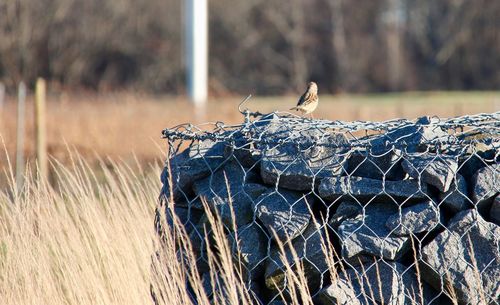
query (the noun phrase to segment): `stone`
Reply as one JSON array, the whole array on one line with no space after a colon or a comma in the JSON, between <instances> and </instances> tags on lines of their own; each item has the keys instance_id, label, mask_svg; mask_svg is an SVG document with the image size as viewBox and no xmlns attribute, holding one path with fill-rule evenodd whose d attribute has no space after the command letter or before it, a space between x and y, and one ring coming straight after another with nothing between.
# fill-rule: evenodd
<instances>
[{"instance_id":1,"label":"stone","mask_svg":"<svg viewBox=\"0 0 500 305\"><path fill-rule=\"evenodd\" d=\"M292 242L291 246L296 251L297 259L302 263L309 288L313 294L327 277L328 266L325 255L322 248L322 239L326 242L324 233L321 225L317 222L311 221L305 231ZM296 262L290 248L290 244L286 243L284 246L286 261L282 261L280 249L275 246L271 249L270 257L267 262L265 273L265 283L268 288L274 291L284 289L286 274L286 262L293 268Z\"/></svg>"},{"instance_id":2,"label":"stone","mask_svg":"<svg viewBox=\"0 0 500 305\"><path fill-rule=\"evenodd\" d=\"M307 197L300 193L279 189L277 190L271 190L263 194L253 202L253 209L257 218L263 223L269 234L274 239L273 231L281 241L295 238L304 231L308 224L311 217L310 211L308 206L312 205L313 201L311 197Z\"/></svg>"},{"instance_id":3,"label":"stone","mask_svg":"<svg viewBox=\"0 0 500 305\"><path fill-rule=\"evenodd\" d=\"M202 215L202 216L191 232L190 231L189 237L193 251L198 255L203 254L207 249L207 244L204 236L212 237L212 229L210 224L206 215Z\"/></svg>"},{"instance_id":4,"label":"stone","mask_svg":"<svg viewBox=\"0 0 500 305\"><path fill-rule=\"evenodd\" d=\"M466 179L461 175L457 173L455 181L451 184L450 188L447 192L439 194L440 204L444 204L442 205L455 213L469 208L472 206L472 201L468 197L468 191Z\"/></svg>"},{"instance_id":5,"label":"stone","mask_svg":"<svg viewBox=\"0 0 500 305\"><path fill-rule=\"evenodd\" d=\"M498 248L500 241L500 227L483 219L476 210L471 209L457 213L450 221L446 230L442 232L428 244L424 246L421 253L422 257L421 268L424 279L436 289L440 290L444 287L450 287L454 292L460 304L493 304L500 299L500 252ZM480 301L483 297L485 302Z\"/></svg>"},{"instance_id":6,"label":"stone","mask_svg":"<svg viewBox=\"0 0 500 305\"><path fill-rule=\"evenodd\" d=\"M397 262L380 261L363 264L352 269L347 269L345 274L339 276L341 280L350 284L352 291L348 293L357 295L359 304L367 305L375 304L373 300L377 302L389 305L422 304L428 304L431 300L435 299L438 294L423 282L422 291L419 290L419 285L413 268L409 268Z\"/></svg>"},{"instance_id":7,"label":"stone","mask_svg":"<svg viewBox=\"0 0 500 305\"><path fill-rule=\"evenodd\" d=\"M401 166L401 151L394 149L382 153L369 150L358 150L352 153L348 160L348 167L347 171L349 176L355 176L381 180L385 178L387 180L401 180L404 178L405 174Z\"/></svg>"},{"instance_id":8,"label":"stone","mask_svg":"<svg viewBox=\"0 0 500 305\"><path fill-rule=\"evenodd\" d=\"M385 152L394 148L401 149L408 152L418 152L427 151L428 144L432 141L446 141L450 135L439 126L437 121L429 117L420 117L415 123L409 122L404 126L400 125L388 130L385 134L376 137L369 143L374 151Z\"/></svg>"},{"instance_id":9,"label":"stone","mask_svg":"<svg viewBox=\"0 0 500 305\"><path fill-rule=\"evenodd\" d=\"M431 231L437 228L440 221L440 215L439 210L431 200L423 203L418 204L402 209L400 213L394 214L387 219L385 225L390 231L392 235L403 236Z\"/></svg>"},{"instance_id":10,"label":"stone","mask_svg":"<svg viewBox=\"0 0 500 305\"><path fill-rule=\"evenodd\" d=\"M234 142L233 142L225 147L224 156L227 158L234 156L239 163L246 167L251 168L258 164L262 156L261 152L256 146L250 135L241 131L237 131L239 132L234 133L232 138Z\"/></svg>"},{"instance_id":11,"label":"stone","mask_svg":"<svg viewBox=\"0 0 500 305\"><path fill-rule=\"evenodd\" d=\"M226 286L222 277L216 274L212 276L210 271L202 274L201 278L202 286L209 300L211 301L215 298L219 298L225 295L226 293L225 288Z\"/></svg>"},{"instance_id":12,"label":"stone","mask_svg":"<svg viewBox=\"0 0 500 305\"><path fill-rule=\"evenodd\" d=\"M402 166L405 172L407 172L411 177L434 186L442 192L447 192L449 189L452 182L453 182L458 169L458 162L455 157L443 155L429 154L421 154L417 155L411 155L405 156L405 160L402 162Z\"/></svg>"},{"instance_id":13,"label":"stone","mask_svg":"<svg viewBox=\"0 0 500 305\"><path fill-rule=\"evenodd\" d=\"M340 239L342 247L342 257L346 259L354 258L360 255L371 255L391 260L396 260L402 256L409 248L409 237L392 236L390 231L385 225L389 217L396 213L399 210L396 204L384 202L372 202L364 207L364 214L360 205L356 203L342 202L341 205L350 205L359 207L359 214L343 221L337 228L337 233Z\"/></svg>"},{"instance_id":14,"label":"stone","mask_svg":"<svg viewBox=\"0 0 500 305\"><path fill-rule=\"evenodd\" d=\"M304 132L300 141L285 142L275 146L267 148L263 152L263 157L261 161L261 175L264 182L273 185L277 184L281 187L298 191L310 191L314 190L316 185L325 177L332 177L340 175L343 171L347 153L340 146L347 146L347 141L344 135L338 134L319 134L315 133L313 128L310 132Z\"/></svg>"},{"instance_id":15,"label":"stone","mask_svg":"<svg viewBox=\"0 0 500 305\"><path fill-rule=\"evenodd\" d=\"M253 220L253 213L252 204L258 196L268 190L265 186L252 182L255 178L252 172L235 162L228 162L224 167L208 177L194 182L193 187L195 194L201 198L205 198L211 209L219 214L223 222L229 229L233 229L233 219L236 226L245 225Z\"/></svg>"},{"instance_id":16,"label":"stone","mask_svg":"<svg viewBox=\"0 0 500 305\"><path fill-rule=\"evenodd\" d=\"M238 228L237 233L231 233L227 235L232 251L235 255L235 262L238 267L240 261L243 265L243 269L246 276L252 279L255 279L264 273L265 263L267 255L267 251L269 240L263 228L255 222Z\"/></svg>"},{"instance_id":17,"label":"stone","mask_svg":"<svg viewBox=\"0 0 500 305\"><path fill-rule=\"evenodd\" d=\"M496 164L490 166L479 169L474 175L472 179L473 188L472 197L473 200L479 210L486 209L493 199L500 191L500 165Z\"/></svg>"},{"instance_id":18,"label":"stone","mask_svg":"<svg viewBox=\"0 0 500 305\"><path fill-rule=\"evenodd\" d=\"M174 206L174 212L180 222L185 228L187 235L191 233L202 216L202 212L198 210ZM174 219L172 214L172 210L166 206L165 210L167 223L171 229L174 229Z\"/></svg>"},{"instance_id":19,"label":"stone","mask_svg":"<svg viewBox=\"0 0 500 305\"><path fill-rule=\"evenodd\" d=\"M414 179L403 180L399 181L385 181L359 177L337 177L333 178L327 178L323 179L318 189L319 196L325 200L329 201L333 201L341 198L345 200L352 200L354 199L363 201L374 200L383 200L412 202L425 200L429 198L427 194L428 190L425 184L419 185L418 181Z\"/></svg>"},{"instance_id":20,"label":"stone","mask_svg":"<svg viewBox=\"0 0 500 305\"><path fill-rule=\"evenodd\" d=\"M354 218L362 212L362 206L353 202L345 201L347 202L341 202L332 216L329 221L329 225L332 229L337 230L338 226L345 220Z\"/></svg>"},{"instance_id":21,"label":"stone","mask_svg":"<svg viewBox=\"0 0 500 305\"><path fill-rule=\"evenodd\" d=\"M491 221L499 226L500 226L500 195L497 195L491 207L490 212L490 217Z\"/></svg>"},{"instance_id":22,"label":"stone","mask_svg":"<svg viewBox=\"0 0 500 305\"><path fill-rule=\"evenodd\" d=\"M274 300L270 302L266 305L287 305L284 301L278 300Z\"/></svg>"},{"instance_id":23,"label":"stone","mask_svg":"<svg viewBox=\"0 0 500 305\"><path fill-rule=\"evenodd\" d=\"M220 167L225 162L224 153L225 143L218 143L211 140L203 140L195 143L181 153L173 157L170 161L170 176L168 165L163 170L161 176L161 180L163 184L162 192L162 196L170 197L170 186L172 188L174 200L187 199L187 196L194 181L208 176L213 171Z\"/></svg>"},{"instance_id":24,"label":"stone","mask_svg":"<svg viewBox=\"0 0 500 305\"><path fill-rule=\"evenodd\" d=\"M357 298L357 292L353 290L352 284L343 278L339 278L335 280L334 279L333 283L321 290L318 295L317 298L318 303L322 305L362 305L361 301Z\"/></svg>"}]
</instances>

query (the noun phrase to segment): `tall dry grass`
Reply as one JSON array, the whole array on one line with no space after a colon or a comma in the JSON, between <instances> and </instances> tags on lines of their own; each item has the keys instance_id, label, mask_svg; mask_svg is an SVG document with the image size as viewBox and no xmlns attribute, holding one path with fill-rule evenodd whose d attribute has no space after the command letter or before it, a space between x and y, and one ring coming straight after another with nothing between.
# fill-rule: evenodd
<instances>
[{"instance_id":1,"label":"tall dry grass","mask_svg":"<svg viewBox=\"0 0 500 305\"><path fill-rule=\"evenodd\" d=\"M19 191L9 171L10 182L9 189L0 192L0 299L2 304L147 304L150 299L149 295L151 256L154 251L155 235L153 225L153 214L159 187L158 166L151 170L133 169L122 164L114 164L113 169L103 165L104 179L98 179L82 158L74 158L71 167L66 167L53 160L53 169L57 176L57 182L53 186L28 173L24 186Z\"/></svg>"}]
</instances>

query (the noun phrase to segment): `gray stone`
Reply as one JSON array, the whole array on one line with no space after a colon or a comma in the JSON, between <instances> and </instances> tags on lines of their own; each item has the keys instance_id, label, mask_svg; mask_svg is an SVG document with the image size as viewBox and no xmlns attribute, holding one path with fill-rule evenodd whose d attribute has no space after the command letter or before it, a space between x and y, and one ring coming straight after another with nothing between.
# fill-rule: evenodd
<instances>
[{"instance_id":1,"label":"gray stone","mask_svg":"<svg viewBox=\"0 0 500 305\"><path fill-rule=\"evenodd\" d=\"M258 224L254 222L242 227L237 230L237 234L233 233L227 235L232 251L235 255L235 262L237 266L240 261L243 265L242 268L246 276L252 279L259 277L263 272L265 268L265 260L267 256L267 251L269 240L264 231Z\"/></svg>"},{"instance_id":2,"label":"gray stone","mask_svg":"<svg viewBox=\"0 0 500 305\"><path fill-rule=\"evenodd\" d=\"M229 229L233 229L233 219L237 226L248 224L253 218L253 213L252 204L256 198L267 190L265 186L252 182L254 174L235 162L229 162L224 167L208 177L194 182L193 189L195 193L200 198L205 198L212 210L218 212L223 222Z\"/></svg>"},{"instance_id":3,"label":"gray stone","mask_svg":"<svg viewBox=\"0 0 500 305\"><path fill-rule=\"evenodd\" d=\"M241 131L237 131L239 132L234 133L232 138L234 142L230 143L230 145L226 145L224 153L225 157L228 158L233 156L244 166L250 168L256 166L260 160L262 156L261 152L256 146L250 135Z\"/></svg>"},{"instance_id":4,"label":"gray stone","mask_svg":"<svg viewBox=\"0 0 500 305\"><path fill-rule=\"evenodd\" d=\"M388 218L385 224L392 234L399 236L403 236L412 234L416 234L433 230L437 228L440 221L440 217L439 210L431 200L423 203L404 208L398 213L394 214Z\"/></svg>"},{"instance_id":5,"label":"gray stone","mask_svg":"<svg viewBox=\"0 0 500 305\"><path fill-rule=\"evenodd\" d=\"M485 221L476 211L471 209L459 213L451 219L446 230L442 232L433 240L422 249L423 262L421 262L422 275L426 281L439 291L444 287L452 287L460 304L493 304L500 299L500 253L499 249L500 237L500 227ZM480 300L485 298L485 303Z\"/></svg>"},{"instance_id":6,"label":"gray stone","mask_svg":"<svg viewBox=\"0 0 500 305\"><path fill-rule=\"evenodd\" d=\"M212 301L215 299L219 299L222 297L227 297L225 289L226 287L223 277L222 277L217 274L210 274L214 271L209 271L204 273L203 273L201 278L202 286L209 300Z\"/></svg>"},{"instance_id":7,"label":"gray stone","mask_svg":"<svg viewBox=\"0 0 500 305\"><path fill-rule=\"evenodd\" d=\"M500 226L500 195L498 195L495 199L491 207L490 211L490 215L491 221Z\"/></svg>"},{"instance_id":8,"label":"gray stone","mask_svg":"<svg viewBox=\"0 0 500 305\"><path fill-rule=\"evenodd\" d=\"M391 203L381 202L372 202L365 207L364 215L362 209L355 217L347 219L338 226L337 232L342 244L342 257L348 259L356 257L359 255L371 255L388 259L395 260L401 257L408 249L409 245L409 241L408 237L391 236L391 232L385 225L389 217L398 211L397 205ZM355 203L343 202L340 205L351 205L355 207L360 205Z\"/></svg>"},{"instance_id":9,"label":"gray stone","mask_svg":"<svg viewBox=\"0 0 500 305\"><path fill-rule=\"evenodd\" d=\"M317 300L321 305L360 305L362 304L358 298L358 294L353 288L350 282L343 278L337 278L333 283L321 290L318 295ZM362 298L361 294L359 297Z\"/></svg>"},{"instance_id":10,"label":"gray stone","mask_svg":"<svg viewBox=\"0 0 500 305\"><path fill-rule=\"evenodd\" d=\"M170 175L168 165L163 170L161 176L161 180L163 184L162 192L162 196L170 197L170 188L173 192L173 196L175 200L186 199L192 185L194 181L208 176L213 171L220 167L226 159L224 157L224 143L217 143L211 140L203 140L195 143L181 153L173 157L170 161Z\"/></svg>"},{"instance_id":11,"label":"gray stone","mask_svg":"<svg viewBox=\"0 0 500 305\"><path fill-rule=\"evenodd\" d=\"M387 180L401 180L404 178L405 174L401 166L401 151L394 149L382 153L369 150L359 150L354 152L348 159L348 173L349 175L381 180L384 178Z\"/></svg>"},{"instance_id":12,"label":"gray stone","mask_svg":"<svg viewBox=\"0 0 500 305\"><path fill-rule=\"evenodd\" d=\"M200 220L202 216L202 212L198 210L193 209L189 209L175 206L174 208L174 212L181 225L183 225L185 230L187 234L190 234ZM171 229L174 229L174 220L171 208L166 207L165 210L167 223Z\"/></svg>"},{"instance_id":13,"label":"gray stone","mask_svg":"<svg viewBox=\"0 0 500 305\"><path fill-rule=\"evenodd\" d=\"M318 222L311 221L305 231L292 242L292 248L296 251L297 259L302 263L309 288L313 293L327 277L328 266L325 255L322 248L322 239L326 242L323 230ZM286 261L282 261L281 257L281 253L276 246L271 249L270 257L268 260L265 272L265 281L268 288L274 290L283 289L285 284L286 272L286 262L288 262L289 266L293 267L296 263L293 255L288 243L284 245Z\"/></svg>"},{"instance_id":14,"label":"gray stone","mask_svg":"<svg viewBox=\"0 0 500 305\"><path fill-rule=\"evenodd\" d=\"M278 300L274 300L270 302L266 305L287 305L284 301Z\"/></svg>"},{"instance_id":15,"label":"gray stone","mask_svg":"<svg viewBox=\"0 0 500 305\"><path fill-rule=\"evenodd\" d=\"M274 238L273 231L281 241L285 241L290 238L291 240L302 233L307 226L311 215L308 206L313 203L312 198L296 192L279 189L269 191L263 194L254 201L254 208L255 214L264 225L268 231L270 236Z\"/></svg>"},{"instance_id":16,"label":"gray stone","mask_svg":"<svg viewBox=\"0 0 500 305\"><path fill-rule=\"evenodd\" d=\"M212 235L212 229L210 224L206 215L202 215L202 216L189 235L190 240L193 251L198 255L203 254L207 249L207 244L205 238L206 236L210 238Z\"/></svg>"},{"instance_id":17,"label":"gray stone","mask_svg":"<svg viewBox=\"0 0 500 305\"><path fill-rule=\"evenodd\" d=\"M298 191L312 191L322 178L338 176L343 171L347 153L342 153L343 149L337 146L347 145L347 141L344 135L338 134L317 134L314 129L301 135L304 142L287 142L268 148L263 151L263 157L261 163L261 175L264 182L268 184L274 185L278 183L280 187Z\"/></svg>"},{"instance_id":18,"label":"gray stone","mask_svg":"<svg viewBox=\"0 0 500 305\"><path fill-rule=\"evenodd\" d=\"M323 179L318 189L319 196L326 200L333 201L341 198L347 200L355 199L364 201L371 200L391 200L412 202L425 200L429 198L427 194L428 190L425 184L419 185L418 181L414 179L403 180L399 181L385 181L359 177L337 177L333 178L327 178Z\"/></svg>"},{"instance_id":19,"label":"gray stone","mask_svg":"<svg viewBox=\"0 0 500 305\"><path fill-rule=\"evenodd\" d=\"M373 301L389 305L427 304L437 296L437 293L424 283L422 286L422 291L419 290L419 285L413 269L396 262L379 261L376 262L366 263L353 269L347 269L346 274L341 274L340 278L350 284L355 295L358 296L358 300L362 305L377 304Z\"/></svg>"},{"instance_id":20,"label":"gray stone","mask_svg":"<svg viewBox=\"0 0 500 305\"><path fill-rule=\"evenodd\" d=\"M458 169L458 163L455 157L443 155L429 154L424 154L420 155L411 155L405 156L405 160L401 163L403 168L413 179L421 179L421 181L434 186L442 192L446 192L449 190L450 186L454 179Z\"/></svg>"},{"instance_id":21,"label":"gray stone","mask_svg":"<svg viewBox=\"0 0 500 305\"><path fill-rule=\"evenodd\" d=\"M495 164L490 166L479 169L474 175L472 179L473 187L472 199L477 206L477 208L481 210L486 209L493 199L500 191L500 165Z\"/></svg>"},{"instance_id":22,"label":"gray stone","mask_svg":"<svg viewBox=\"0 0 500 305\"><path fill-rule=\"evenodd\" d=\"M447 208L454 212L458 212L470 208L473 202L468 198L468 194L467 183L465 179L462 175L458 174L457 173L455 181L451 184L450 188L447 192L439 194L440 204L442 204Z\"/></svg>"},{"instance_id":23,"label":"gray stone","mask_svg":"<svg viewBox=\"0 0 500 305\"><path fill-rule=\"evenodd\" d=\"M189 208L199 210L204 210L204 207L200 197L199 196L189 201L181 200L179 200L175 202L176 206L187 208Z\"/></svg>"},{"instance_id":24,"label":"gray stone","mask_svg":"<svg viewBox=\"0 0 500 305\"><path fill-rule=\"evenodd\" d=\"M444 141L449 137L448 133L435 123L438 123L430 117L421 117L414 123L408 122L406 126L397 126L396 128L390 129L384 134L376 137L370 143L373 150L383 152L394 148L403 149L408 152L427 151L428 143L431 141Z\"/></svg>"},{"instance_id":25,"label":"gray stone","mask_svg":"<svg viewBox=\"0 0 500 305\"><path fill-rule=\"evenodd\" d=\"M347 201L348 202L341 202L332 216L329 221L329 225L332 229L336 230L341 223L346 220L354 218L359 215L362 211L362 206L359 204Z\"/></svg>"}]
</instances>

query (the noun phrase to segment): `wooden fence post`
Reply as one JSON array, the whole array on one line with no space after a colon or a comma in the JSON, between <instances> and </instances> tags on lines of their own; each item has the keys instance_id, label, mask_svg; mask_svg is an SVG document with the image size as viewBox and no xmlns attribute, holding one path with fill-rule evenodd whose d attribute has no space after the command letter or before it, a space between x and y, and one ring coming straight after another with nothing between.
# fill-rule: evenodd
<instances>
[{"instance_id":1,"label":"wooden fence post","mask_svg":"<svg viewBox=\"0 0 500 305\"><path fill-rule=\"evenodd\" d=\"M25 161L24 160L24 148L25 126L25 109L26 91L26 87L25 82L21 81L18 86L18 96L17 119L17 131L16 154L16 183L18 190L21 190L23 183Z\"/></svg>"},{"instance_id":2,"label":"wooden fence post","mask_svg":"<svg viewBox=\"0 0 500 305\"><path fill-rule=\"evenodd\" d=\"M37 162L39 173L39 177L42 179L48 179L48 162L47 155L46 132L46 81L42 78L38 78L36 82L35 95L35 123L36 145L36 152Z\"/></svg>"}]
</instances>

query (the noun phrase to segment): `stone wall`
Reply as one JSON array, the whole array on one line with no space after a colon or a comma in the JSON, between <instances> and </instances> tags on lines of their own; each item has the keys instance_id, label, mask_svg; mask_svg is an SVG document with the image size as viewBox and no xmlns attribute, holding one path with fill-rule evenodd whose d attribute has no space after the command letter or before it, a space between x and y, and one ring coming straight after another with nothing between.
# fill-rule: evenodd
<instances>
[{"instance_id":1,"label":"stone wall","mask_svg":"<svg viewBox=\"0 0 500 305\"><path fill-rule=\"evenodd\" d=\"M239 257L243 262L248 285L259 297L261 304L279 304L279 291L287 287L285 269L275 238L291 243L304 267L311 293L319 304L445 304L453 298L460 304L500 304L500 118L499 114L444 120L426 117L413 121L400 120L382 123L314 121L274 113L249 120L238 126L217 126L213 131L205 132L192 128L164 130L164 135L170 142L171 157L162 174L162 199L174 198L176 214L184 224L199 258L199 268L203 278L208 279L204 229L208 228L202 198L206 200L209 208L220 215L234 250L238 237ZM335 250L335 276L333 280L322 246L322 239ZM287 248L286 258L293 264L292 252ZM166 209L167 220L172 212ZM212 288L207 284L208 294Z\"/></svg>"}]
</instances>

